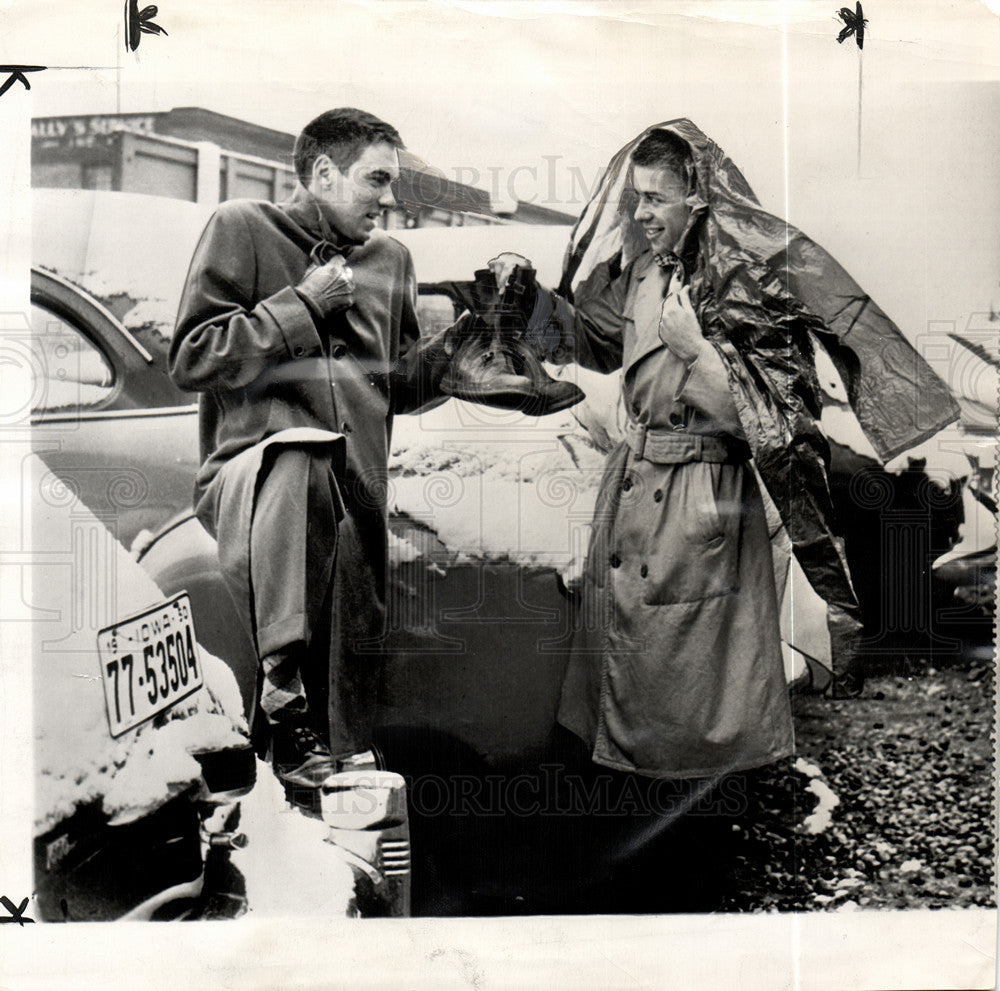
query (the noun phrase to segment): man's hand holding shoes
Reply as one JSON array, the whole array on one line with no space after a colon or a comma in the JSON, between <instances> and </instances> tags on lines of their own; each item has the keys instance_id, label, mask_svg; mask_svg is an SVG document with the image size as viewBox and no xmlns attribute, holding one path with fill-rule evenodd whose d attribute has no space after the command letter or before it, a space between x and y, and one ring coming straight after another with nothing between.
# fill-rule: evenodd
<instances>
[{"instance_id":1,"label":"man's hand holding shoes","mask_svg":"<svg viewBox=\"0 0 1000 991\"><path fill-rule=\"evenodd\" d=\"M522 255L511 252L502 252L487 263L487 267L493 274L500 294L505 290L507 283L515 268L532 269L532 262Z\"/></svg>"}]
</instances>

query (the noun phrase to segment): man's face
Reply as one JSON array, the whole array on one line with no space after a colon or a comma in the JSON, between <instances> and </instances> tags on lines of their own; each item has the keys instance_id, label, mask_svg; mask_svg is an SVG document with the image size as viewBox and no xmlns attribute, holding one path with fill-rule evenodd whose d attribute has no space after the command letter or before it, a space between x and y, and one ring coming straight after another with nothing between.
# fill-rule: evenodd
<instances>
[{"instance_id":1,"label":"man's face","mask_svg":"<svg viewBox=\"0 0 1000 991\"><path fill-rule=\"evenodd\" d=\"M317 158L311 190L323 204L334 227L347 241L361 245L368 239L381 213L396 204L390 185L399 175L397 149L386 142L378 142L367 147L353 164L343 174L327 156L322 155Z\"/></svg>"},{"instance_id":2,"label":"man's face","mask_svg":"<svg viewBox=\"0 0 1000 991\"><path fill-rule=\"evenodd\" d=\"M642 226L653 251L662 254L674 251L685 229L691 210L686 202L687 182L670 169L653 166L633 165L633 185L638 197L638 204L634 213L635 220Z\"/></svg>"}]
</instances>

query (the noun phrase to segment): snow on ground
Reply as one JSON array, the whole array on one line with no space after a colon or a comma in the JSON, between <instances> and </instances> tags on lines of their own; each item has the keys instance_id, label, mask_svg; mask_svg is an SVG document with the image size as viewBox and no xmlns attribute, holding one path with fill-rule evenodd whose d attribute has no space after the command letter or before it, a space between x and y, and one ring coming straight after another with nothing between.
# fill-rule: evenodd
<instances>
[{"instance_id":1,"label":"snow on ground","mask_svg":"<svg viewBox=\"0 0 1000 991\"><path fill-rule=\"evenodd\" d=\"M809 834L814 835L824 832L831 824L833 820L833 810L839 803L839 798L826 783L814 777L805 789L815 795L819 801L814 811L807 816L803 822L803 828Z\"/></svg>"},{"instance_id":2,"label":"snow on ground","mask_svg":"<svg viewBox=\"0 0 1000 991\"><path fill-rule=\"evenodd\" d=\"M833 810L839 803L839 798L822 778L822 773L818 766L799 756L794 762L793 770L809 779L804 791L810 792L818 798L818 803L811 813L803 820L801 827L806 834L816 835L828 829L833 820Z\"/></svg>"},{"instance_id":3,"label":"snow on ground","mask_svg":"<svg viewBox=\"0 0 1000 991\"><path fill-rule=\"evenodd\" d=\"M862 909L880 909L992 907L996 906L992 729L994 718L993 666L976 661L943 670L913 660L899 675L871 677L859 699L837 701L804 694L793 699L798 760L779 763L758 773L735 840L736 861L729 876L731 889L724 908L737 911L804 911L820 907L834 911L850 901ZM816 833L803 828L803 815L818 812L816 790L809 786L823 781L838 798L828 828Z\"/></svg>"}]
</instances>

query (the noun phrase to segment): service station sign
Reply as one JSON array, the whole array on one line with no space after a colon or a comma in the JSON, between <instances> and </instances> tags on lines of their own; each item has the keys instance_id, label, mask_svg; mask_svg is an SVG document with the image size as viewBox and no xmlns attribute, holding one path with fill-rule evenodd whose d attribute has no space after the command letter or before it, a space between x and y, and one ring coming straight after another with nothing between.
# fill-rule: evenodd
<instances>
[{"instance_id":1,"label":"service station sign","mask_svg":"<svg viewBox=\"0 0 1000 991\"><path fill-rule=\"evenodd\" d=\"M47 149L64 148L93 147L98 139L120 131L145 134L155 134L155 115L118 115L78 116L34 119L31 123L32 142L38 147Z\"/></svg>"}]
</instances>

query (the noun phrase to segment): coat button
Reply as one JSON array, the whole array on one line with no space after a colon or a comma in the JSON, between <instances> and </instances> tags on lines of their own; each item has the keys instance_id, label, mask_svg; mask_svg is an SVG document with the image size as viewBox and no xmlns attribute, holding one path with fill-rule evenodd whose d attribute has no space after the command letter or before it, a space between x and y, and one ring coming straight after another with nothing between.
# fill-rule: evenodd
<instances>
[{"instance_id":1,"label":"coat button","mask_svg":"<svg viewBox=\"0 0 1000 991\"><path fill-rule=\"evenodd\" d=\"M647 578L649 571L647 564L643 564L640 569L640 574L642 578Z\"/></svg>"},{"instance_id":2,"label":"coat button","mask_svg":"<svg viewBox=\"0 0 1000 991\"><path fill-rule=\"evenodd\" d=\"M661 489L656 489L653 495L654 501L658 503L662 501L663 497L663 493Z\"/></svg>"},{"instance_id":3,"label":"coat button","mask_svg":"<svg viewBox=\"0 0 1000 991\"><path fill-rule=\"evenodd\" d=\"M631 477L626 477L622 483L622 491L627 492L631 490L633 486L633 483Z\"/></svg>"},{"instance_id":4,"label":"coat button","mask_svg":"<svg viewBox=\"0 0 1000 991\"><path fill-rule=\"evenodd\" d=\"M684 428L685 424L683 415L675 411L670 414L669 418L669 422L672 428L676 430Z\"/></svg>"},{"instance_id":5,"label":"coat button","mask_svg":"<svg viewBox=\"0 0 1000 991\"><path fill-rule=\"evenodd\" d=\"M347 351L346 347L343 345L335 345L331 353L333 358L338 360L342 358L346 355Z\"/></svg>"},{"instance_id":6,"label":"coat button","mask_svg":"<svg viewBox=\"0 0 1000 991\"><path fill-rule=\"evenodd\" d=\"M621 561L620 557L616 554L612 554L609 559L609 563L612 568L617 568L621 565Z\"/></svg>"},{"instance_id":7,"label":"coat button","mask_svg":"<svg viewBox=\"0 0 1000 991\"><path fill-rule=\"evenodd\" d=\"M301 358L305 353L305 348L300 345L294 348L294 355Z\"/></svg>"}]
</instances>

